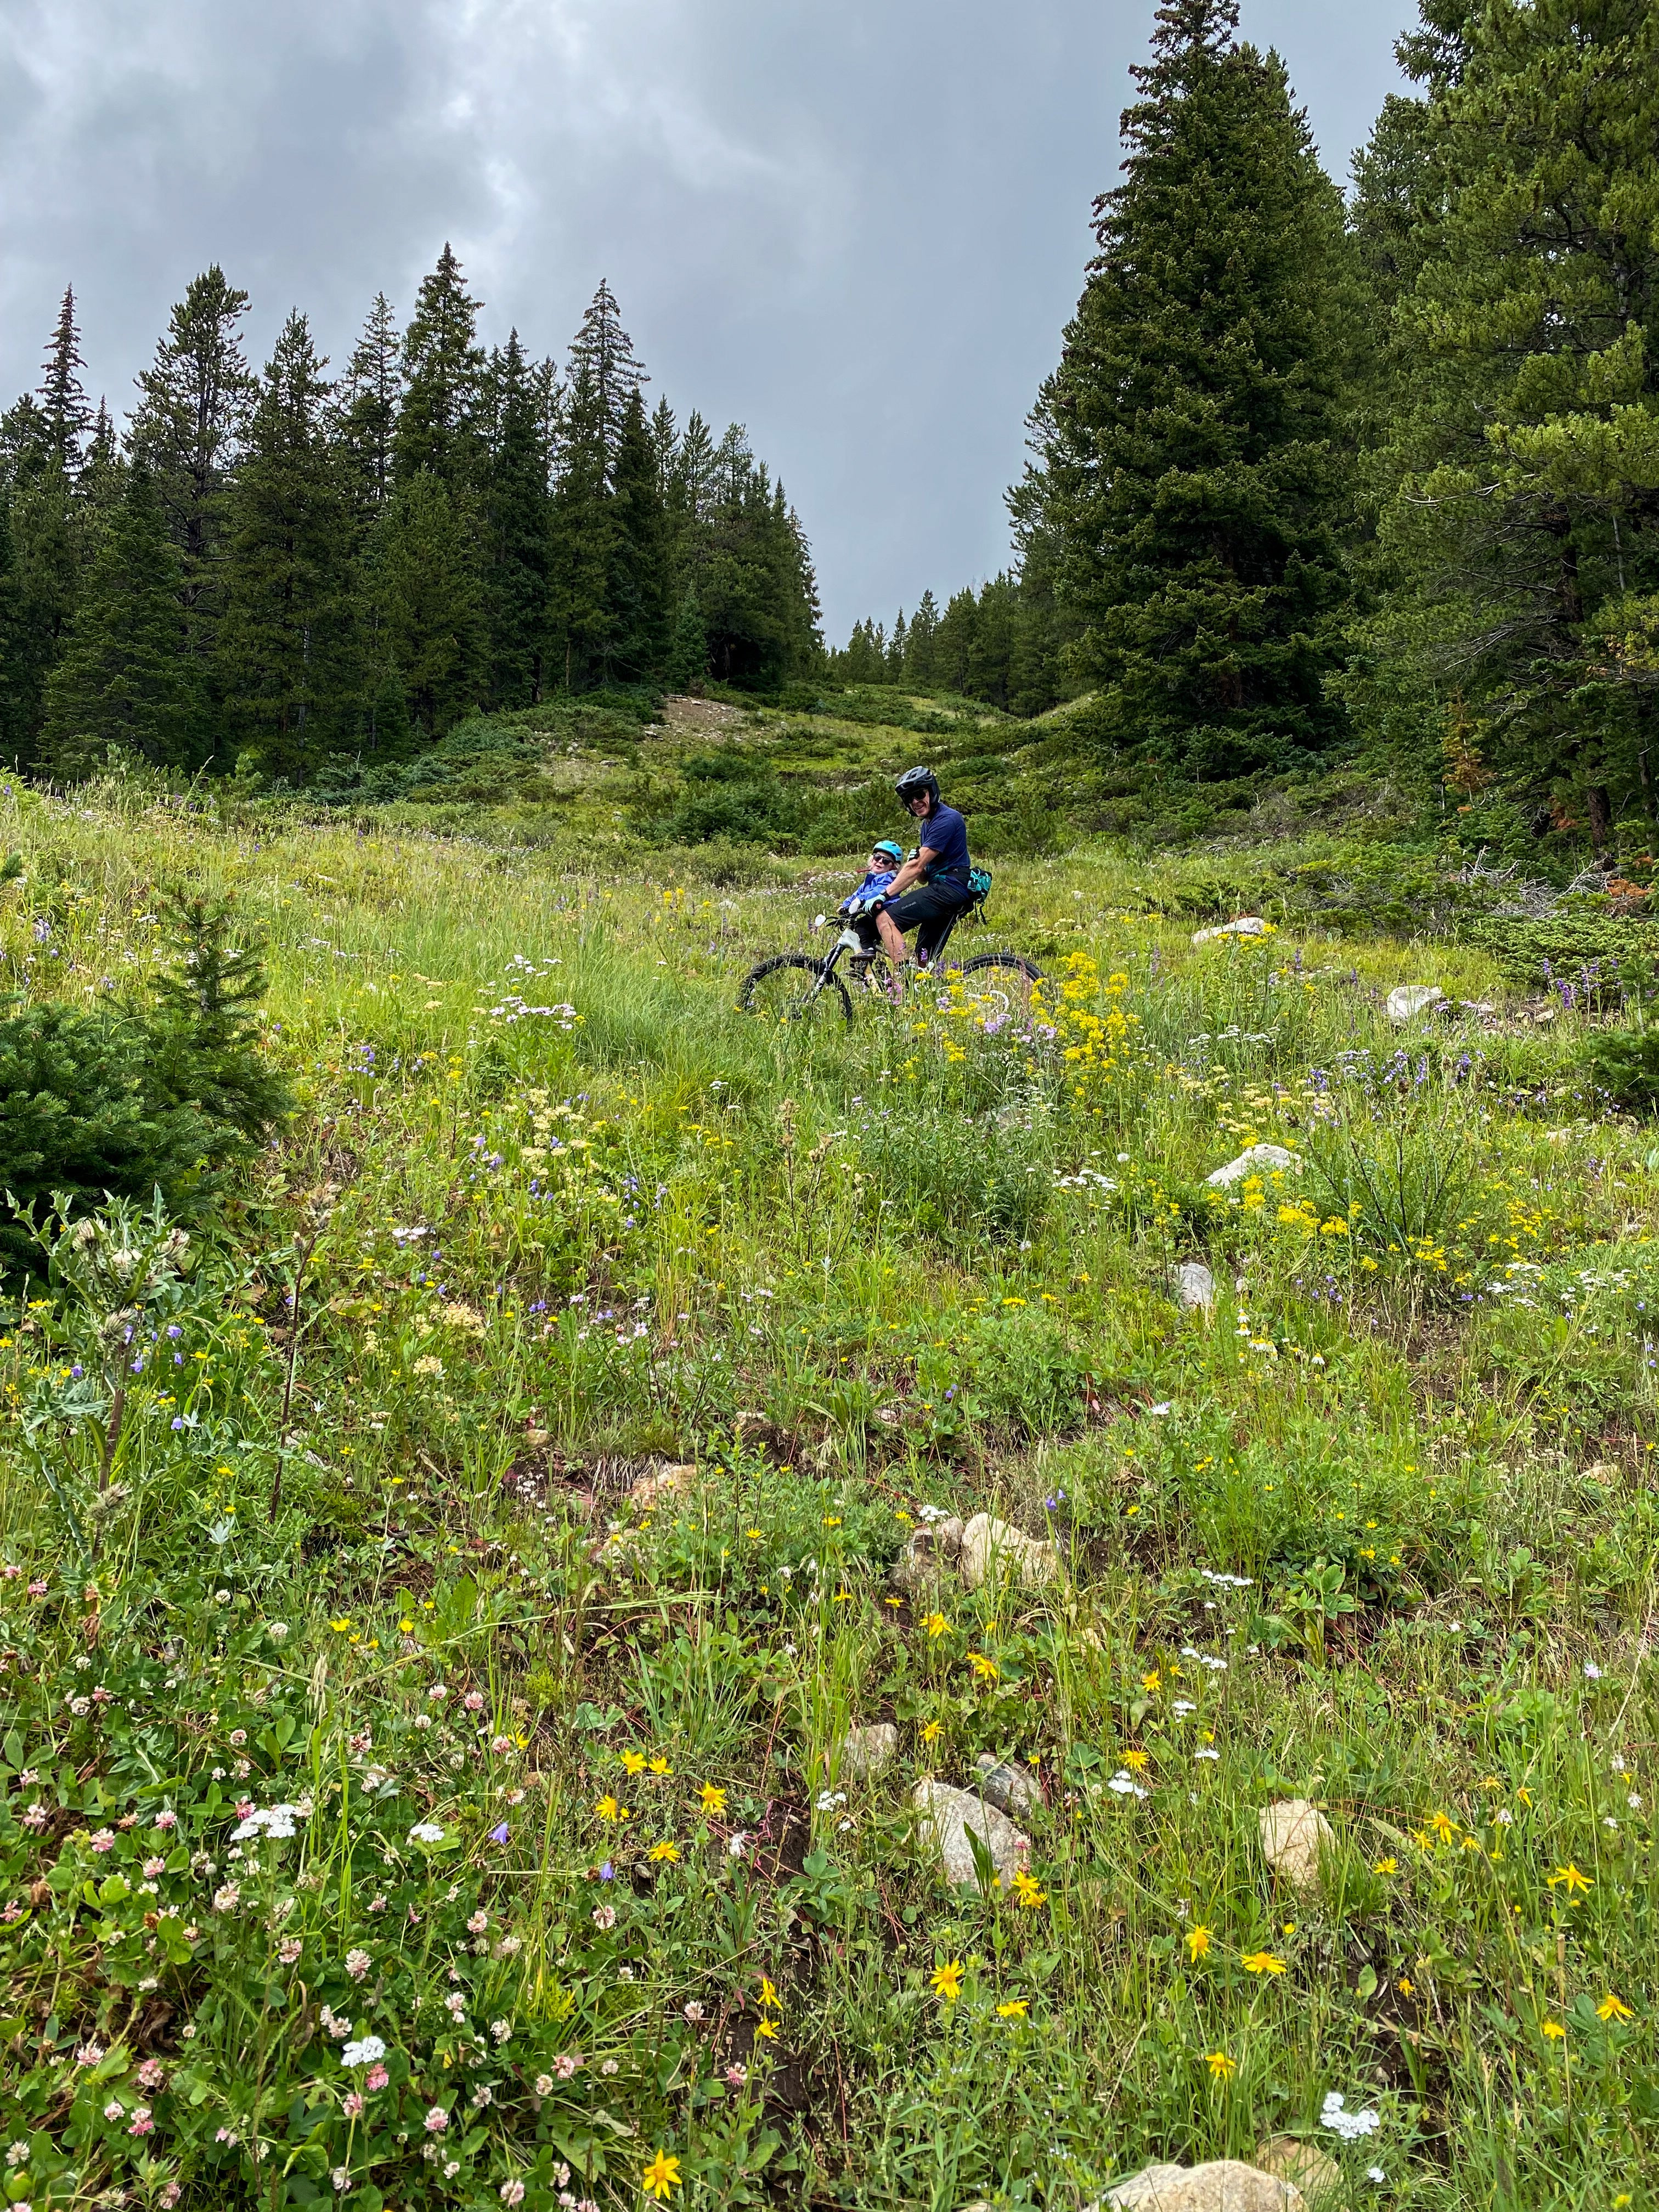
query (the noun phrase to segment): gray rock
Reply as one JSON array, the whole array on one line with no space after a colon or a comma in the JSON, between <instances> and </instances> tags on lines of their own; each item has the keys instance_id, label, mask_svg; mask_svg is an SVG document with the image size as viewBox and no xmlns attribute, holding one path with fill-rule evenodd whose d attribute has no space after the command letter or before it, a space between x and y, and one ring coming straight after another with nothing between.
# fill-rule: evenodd
<instances>
[{"instance_id":1,"label":"gray rock","mask_svg":"<svg viewBox=\"0 0 1659 2212\"><path fill-rule=\"evenodd\" d=\"M1193 933L1192 943L1195 945L1229 937L1259 937L1267 933L1269 926L1263 918L1252 916L1237 917L1224 925L1208 927Z\"/></svg>"},{"instance_id":2,"label":"gray rock","mask_svg":"<svg viewBox=\"0 0 1659 2212\"><path fill-rule=\"evenodd\" d=\"M899 1747L898 1729L890 1722L850 1728L842 1741L840 1750L840 1771L842 1778L861 1782L870 1781L884 1771L896 1757Z\"/></svg>"},{"instance_id":3,"label":"gray rock","mask_svg":"<svg viewBox=\"0 0 1659 2212\"><path fill-rule=\"evenodd\" d=\"M957 1517L947 1517L917 1527L889 1576L892 1587L904 1593L925 1589L934 1580L944 1564L956 1560L963 1548L963 1522Z\"/></svg>"},{"instance_id":4,"label":"gray rock","mask_svg":"<svg viewBox=\"0 0 1659 2212\"><path fill-rule=\"evenodd\" d=\"M1030 1841L1004 1814L976 1796L928 1778L915 1784L909 1801L921 1817L921 1830L939 1857L947 1879L954 1887L977 1886L978 1875L968 1833L971 1831L988 1851L999 1885L1005 1889L1012 1887L1014 1874L1029 1863Z\"/></svg>"},{"instance_id":5,"label":"gray rock","mask_svg":"<svg viewBox=\"0 0 1659 2212\"><path fill-rule=\"evenodd\" d=\"M1398 1024L1408 1022L1443 1000L1444 994L1438 986L1416 984L1396 987L1389 992L1384 1008L1389 1019Z\"/></svg>"},{"instance_id":6,"label":"gray rock","mask_svg":"<svg viewBox=\"0 0 1659 2212\"><path fill-rule=\"evenodd\" d=\"M1103 2203L1114 2212L1304 2212L1305 2200L1295 2185L1238 2160L1223 2160L1187 2167L1168 2163L1151 2166L1108 2193Z\"/></svg>"},{"instance_id":7,"label":"gray rock","mask_svg":"<svg viewBox=\"0 0 1659 2212\"><path fill-rule=\"evenodd\" d=\"M652 1510L665 1498L687 1495L696 1483L696 1468L693 1462L663 1465L637 1480L628 1492L629 1502L639 1511Z\"/></svg>"},{"instance_id":8,"label":"gray rock","mask_svg":"<svg viewBox=\"0 0 1659 2212\"><path fill-rule=\"evenodd\" d=\"M1275 1802L1262 1808L1258 1818L1261 1847L1269 1869L1299 1891L1309 1892L1319 1887L1321 1852L1334 1842L1334 1833L1323 1814L1309 1801L1299 1799Z\"/></svg>"},{"instance_id":9,"label":"gray rock","mask_svg":"<svg viewBox=\"0 0 1659 2212\"><path fill-rule=\"evenodd\" d=\"M969 1588L977 1588L997 1574L1016 1577L1023 1588L1039 1589L1059 1578L1060 1559L1055 1544L1026 1536L1021 1530L982 1512L969 1518L963 1530L960 1559L963 1578Z\"/></svg>"},{"instance_id":10,"label":"gray rock","mask_svg":"<svg viewBox=\"0 0 1659 2212\"><path fill-rule=\"evenodd\" d=\"M1030 1770L996 1759L991 1753L980 1753L975 1760L981 1795L988 1802L1011 1816L1027 1815L1040 1810L1044 1802L1040 1785Z\"/></svg>"},{"instance_id":11,"label":"gray rock","mask_svg":"<svg viewBox=\"0 0 1659 2212\"><path fill-rule=\"evenodd\" d=\"M1216 1289L1212 1271L1201 1261L1189 1261L1176 1265L1172 1278L1176 1303L1184 1310L1210 1311L1215 1303Z\"/></svg>"},{"instance_id":12,"label":"gray rock","mask_svg":"<svg viewBox=\"0 0 1659 2212\"><path fill-rule=\"evenodd\" d=\"M1298 1156L1282 1146L1266 1143L1255 1145L1206 1177L1207 1186L1225 1189L1249 1175L1273 1170L1300 1171L1302 1163Z\"/></svg>"},{"instance_id":13,"label":"gray rock","mask_svg":"<svg viewBox=\"0 0 1659 2212\"><path fill-rule=\"evenodd\" d=\"M1316 2145L1286 2135L1273 2137L1257 2147L1254 2162L1261 2171L1295 2185L1316 2211L1328 2205L1333 2212L1334 2201L1342 2188L1343 2179L1340 2166Z\"/></svg>"}]
</instances>

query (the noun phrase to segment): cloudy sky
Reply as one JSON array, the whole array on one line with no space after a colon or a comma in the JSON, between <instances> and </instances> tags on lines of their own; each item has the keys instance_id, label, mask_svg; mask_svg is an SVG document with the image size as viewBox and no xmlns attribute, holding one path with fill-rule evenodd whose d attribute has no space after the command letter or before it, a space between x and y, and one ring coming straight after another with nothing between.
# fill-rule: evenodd
<instances>
[{"instance_id":1,"label":"cloudy sky","mask_svg":"<svg viewBox=\"0 0 1659 2212\"><path fill-rule=\"evenodd\" d=\"M830 633L995 570L1007 554L1002 490L1022 463L1023 419L1079 289L1091 196L1115 174L1117 118L1151 24L1153 0L0 0L0 395L30 386L65 282L76 288L90 386L123 410L173 299L214 258L253 296L250 346L259 359L288 307L298 303L338 361L378 288L404 310L446 237L460 254L491 338L514 325L535 350L562 352L600 276L609 277L654 384L678 410L746 422L757 451L780 471L813 539ZM1416 11L1407 0L1243 0L1243 33L1283 52L1328 166L1340 177L1395 76L1392 41Z\"/></svg>"}]
</instances>

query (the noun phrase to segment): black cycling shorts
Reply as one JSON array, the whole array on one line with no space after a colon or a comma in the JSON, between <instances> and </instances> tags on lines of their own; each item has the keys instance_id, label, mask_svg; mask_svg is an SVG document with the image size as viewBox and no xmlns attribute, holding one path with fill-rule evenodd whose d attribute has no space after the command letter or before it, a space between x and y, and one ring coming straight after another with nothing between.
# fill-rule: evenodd
<instances>
[{"instance_id":1,"label":"black cycling shorts","mask_svg":"<svg viewBox=\"0 0 1659 2212\"><path fill-rule=\"evenodd\" d=\"M972 895L965 888L930 884L914 887L884 908L902 932L917 929L919 948L929 951L943 933L943 924L963 912L972 902Z\"/></svg>"}]
</instances>

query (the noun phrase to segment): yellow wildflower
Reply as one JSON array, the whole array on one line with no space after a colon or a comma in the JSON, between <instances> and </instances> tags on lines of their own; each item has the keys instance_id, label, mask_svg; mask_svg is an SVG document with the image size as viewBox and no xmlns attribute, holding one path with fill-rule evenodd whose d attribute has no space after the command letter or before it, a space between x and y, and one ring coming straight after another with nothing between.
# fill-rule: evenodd
<instances>
[{"instance_id":1,"label":"yellow wildflower","mask_svg":"<svg viewBox=\"0 0 1659 2212\"><path fill-rule=\"evenodd\" d=\"M673 2190L683 2185L678 2158L666 2155L659 2148L656 2152L652 2164L644 2170L641 2185L646 2194L662 2201L668 2199Z\"/></svg>"},{"instance_id":2,"label":"yellow wildflower","mask_svg":"<svg viewBox=\"0 0 1659 2212\"><path fill-rule=\"evenodd\" d=\"M932 1989L948 2005L953 2004L960 1996L964 1971L959 1960L953 1959L934 1969L930 1978Z\"/></svg>"}]
</instances>

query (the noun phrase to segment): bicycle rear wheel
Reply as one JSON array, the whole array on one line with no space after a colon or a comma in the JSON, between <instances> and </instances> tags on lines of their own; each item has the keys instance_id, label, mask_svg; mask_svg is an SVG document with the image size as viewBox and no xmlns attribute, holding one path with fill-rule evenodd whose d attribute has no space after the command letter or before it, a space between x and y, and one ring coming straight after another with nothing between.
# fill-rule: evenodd
<instances>
[{"instance_id":1,"label":"bicycle rear wheel","mask_svg":"<svg viewBox=\"0 0 1659 2212\"><path fill-rule=\"evenodd\" d=\"M762 962L746 978L738 994L738 1009L781 1023L832 1019L836 1009L848 1024L853 1018L853 1005L844 985L826 963L799 954L783 954Z\"/></svg>"},{"instance_id":2,"label":"bicycle rear wheel","mask_svg":"<svg viewBox=\"0 0 1659 2212\"><path fill-rule=\"evenodd\" d=\"M1023 1016L1030 1011L1033 989L1044 980L1036 963L1008 951L977 956L961 963L949 963L943 974L953 1001L967 1007L981 1027L994 1030L1009 1019Z\"/></svg>"}]
</instances>

